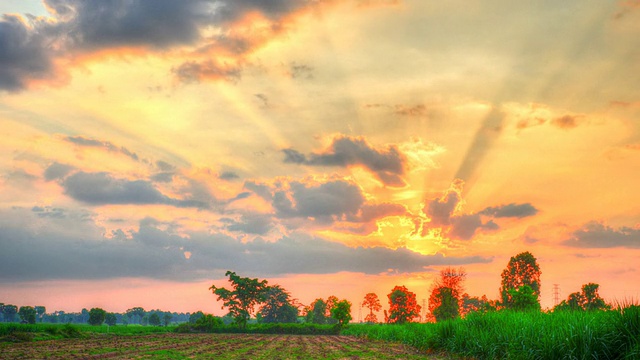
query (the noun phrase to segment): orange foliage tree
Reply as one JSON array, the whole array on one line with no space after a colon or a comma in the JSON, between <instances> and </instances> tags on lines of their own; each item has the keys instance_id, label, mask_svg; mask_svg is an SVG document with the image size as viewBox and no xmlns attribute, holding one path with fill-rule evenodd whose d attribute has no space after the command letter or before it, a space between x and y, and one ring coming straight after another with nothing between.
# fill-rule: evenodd
<instances>
[{"instance_id":1,"label":"orange foliage tree","mask_svg":"<svg viewBox=\"0 0 640 360\"><path fill-rule=\"evenodd\" d=\"M416 299L416 295L408 290L405 286L395 286L388 295L389 303L389 313L385 312L385 319L387 323L396 323L400 324L413 321L413 319L420 316L421 306L418 305Z\"/></svg>"},{"instance_id":2,"label":"orange foliage tree","mask_svg":"<svg viewBox=\"0 0 640 360\"><path fill-rule=\"evenodd\" d=\"M375 293L366 293L363 303L362 301L362 306L369 308L370 312L365 318L365 322L370 323L377 323L377 316L372 312L381 310L381 305L380 301L378 297Z\"/></svg>"}]
</instances>

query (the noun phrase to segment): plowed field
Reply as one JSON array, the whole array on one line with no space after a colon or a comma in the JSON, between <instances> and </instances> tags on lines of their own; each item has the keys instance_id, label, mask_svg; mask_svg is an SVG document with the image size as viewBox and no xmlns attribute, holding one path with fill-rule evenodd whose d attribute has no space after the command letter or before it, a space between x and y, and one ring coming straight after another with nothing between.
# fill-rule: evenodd
<instances>
[{"instance_id":1,"label":"plowed field","mask_svg":"<svg viewBox=\"0 0 640 360\"><path fill-rule=\"evenodd\" d=\"M88 339L72 339L0 344L0 359L150 359L154 358L165 359L425 359L426 354L421 354L414 349L400 344L372 341L346 336L263 335L211 334L155 334L151 335L119 336L96 335ZM443 359L432 355L430 359Z\"/></svg>"}]
</instances>

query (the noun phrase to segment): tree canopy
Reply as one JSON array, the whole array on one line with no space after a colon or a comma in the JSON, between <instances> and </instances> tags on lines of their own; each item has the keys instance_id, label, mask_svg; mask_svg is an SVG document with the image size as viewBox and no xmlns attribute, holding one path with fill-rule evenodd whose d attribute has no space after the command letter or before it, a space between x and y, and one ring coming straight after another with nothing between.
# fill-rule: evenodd
<instances>
[{"instance_id":1,"label":"tree canopy","mask_svg":"<svg viewBox=\"0 0 640 360\"><path fill-rule=\"evenodd\" d=\"M420 316L421 307L417 303L415 294L407 289L405 286L395 286L388 295L389 303L389 310L388 315L385 311L385 320L389 323L396 323L400 324L408 322L412 322L415 318Z\"/></svg>"},{"instance_id":2,"label":"tree canopy","mask_svg":"<svg viewBox=\"0 0 640 360\"><path fill-rule=\"evenodd\" d=\"M436 321L441 321L455 318L460 316L460 310L462 306L463 284L466 277L466 271L462 268L457 269L450 267L441 270L440 275L434 282L431 287L431 292L429 300L429 311Z\"/></svg>"},{"instance_id":3,"label":"tree canopy","mask_svg":"<svg viewBox=\"0 0 640 360\"><path fill-rule=\"evenodd\" d=\"M509 290L519 290L521 286L526 285L531 288L537 302L539 302L541 282L540 281L541 272L535 257L529 252L523 252L511 258L507 266L503 271L501 275L502 279L500 291L503 306L509 309L513 307L512 292Z\"/></svg>"},{"instance_id":4,"label":"tree canopy","mask_svg":"<svg viewBox=\"0 0 640 360\"><path fill-rule=\"evenodd\" d=\"M263 322L268 323L295 323L297 320L298 312L298 308L291 303L291 297L289 293L279 285L269 286L266 292L264 301L259 313Z\"/></svg>"},{"instance_id":5,"label":"tree canopy","mask_svg":"<svg viewBox=\"0 0 640 360\"><path fill-rule=\"evenodd\" d=\"M581 292L575 292L570 294L566 300L564 300L553 309L555 310L593 311L596 310L602 310L610 308L600 296L598 291L599 287L599 284L593 283L589 283L582 286Z\"/></svg>"},{"instance_id":6,"label":"tree canopy","mask_svg":"<svg viewBox=\"0 0 640 360\"><path fill-rule=\"evenodd\" d=\"M102 324L105 320L106 316L106 311L100 308L93 308L89 311L89 315L88 322L91 325L98 326Z\"/></svg>"},{"instance_id":7,"label":"tree canopy","mask_svg":"<svg viewBox=\"0 0 640 360\"><path fill-rule=\"evenodd\" d=\"M337 321L340 326L346 325L352 318L351 313L351 305L352 305L349 301L345 300L340 300L342 301L337 301L331 309L331 317Z\"/></svg>"},{"instance_id":8,"label":"tree canopy","mask_svg":"<svg viewBox=\"0 0 640 360\"><path fill-rule=\"evenodd\" d=\"M223 302L222 308L227 307L234 318L234 322L241 328L245 328L248 320L254 311L254 307L264 301L268 287L268 283L265 279L261 281L256 278L239 277L235 272L227 271L224 275L229 277L229 281L233 290L229 290L223 287L217 287L213 284L209 289L217 296L217 300Z\"/></svg>"}]
</instances>

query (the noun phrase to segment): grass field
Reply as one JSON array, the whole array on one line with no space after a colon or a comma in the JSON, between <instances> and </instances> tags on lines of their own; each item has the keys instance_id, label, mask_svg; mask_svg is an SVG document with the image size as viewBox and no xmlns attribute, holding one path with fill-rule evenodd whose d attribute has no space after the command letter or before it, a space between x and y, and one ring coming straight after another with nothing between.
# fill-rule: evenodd
<instances>
[{"instance_id":1,"label":"grass field","mask_svg":"<svg viewBox=\"0 0 640 360\"><path fill-rule=\"evenodd\" d=\"M261 334L156 334L121 336L101 334L88 334L85 338L49 340L33 342L9 343L0 343L0 358L7 359L145 359L153 358L174 359L361 359L446 359L436 355L430 355L405 345L346 336L269 335Z\"/></svg>"},{"instance_id":2,"label":"grass field","mask_svg":"<svg viewBox=\"0 0 640 360\"><path fill-rule=\"evenodd\" d=\"M419 349L432 349L475 359L640 359L640 306L627 306L613 311L543 313L539 312L523 313L504 311L482 314L471 314L465 319L432 324L376 325L354 324L343 330L342 335L353 335L373 339L405 343Z\"/></svg>"}]
</instances>

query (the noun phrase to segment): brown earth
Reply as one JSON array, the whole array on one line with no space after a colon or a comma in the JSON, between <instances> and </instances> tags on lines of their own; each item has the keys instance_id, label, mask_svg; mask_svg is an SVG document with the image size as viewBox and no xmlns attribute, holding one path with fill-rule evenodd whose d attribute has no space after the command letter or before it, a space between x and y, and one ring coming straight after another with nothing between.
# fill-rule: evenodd
<instances>
[{"instance_id":1,"label":"brown earth","mask_svg":"<svg viewBox=\"0 0 640 360\"><path fill-rule=\"evenodd\" d=\"M373 341L347 336L264 335L230 334L162 334L119 336L97 334L87 339L75 339L53 340L18 343L0 343L0 359L179 359L426 359L447 359L437 355L422 353L408 346L389 342Z\"/></svg>"}]
</instances>

